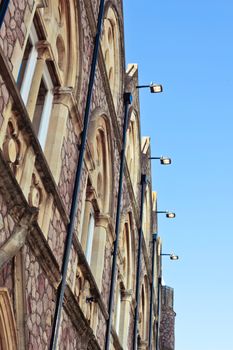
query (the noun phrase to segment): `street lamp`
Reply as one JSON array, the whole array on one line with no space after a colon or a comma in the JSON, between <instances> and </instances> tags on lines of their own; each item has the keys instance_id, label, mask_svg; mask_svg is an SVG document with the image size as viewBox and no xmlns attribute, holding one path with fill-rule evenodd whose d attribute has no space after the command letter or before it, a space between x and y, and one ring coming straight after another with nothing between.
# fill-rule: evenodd
<instances>
[{"instance_id":1,"label":"street lamp","mask_svg":"<svg viewBox=\"0 0 233 350\"><path fill-rule=\"evenodd\" d=\"M170 260L178 260L179 258L178 256L172 253L162 253L161 250L159 255L160 259L160 266L158 280L158 297L157 310L158 320L156 326L156 350L159 350L159 337L160 323L161 303L161 294L162 276L162 256L169 256L170 258Z\"/></svg>"},{"instance_id":2,"label":"street lamp","mask_svg":"<svg viewBox=\"0 0 233 350\"><path fill-rule=\"evenodd\" d=\"M153 245L152 246L152 281L151 285L150 302L150 309L149 330L149 350L153 349L152 348L152 334L153 314L153 309L154 289L154 285L155 265L154 257L155 255L155 248L158 236L156 232L155 234L152 235L152 241ZM158 291L158 295L157 312L158 320L156 324L156 350L159 350L159 333L160 313L160 302L161 294L160 296L161 291L162 277L162 256L170 256L171 261L172 260L178 260L179 258L178 256L172 253L171 254L161 253L159 254L160 262L160 267L158 279L158 287L157 285Z\"/></svg>"},{"instance_id":3,"label":"street lamp","mask_svg":"<svg viewBox=\"0 0 233 350\"><path fill-rule=\"evenodd\" d=\"M163 156L159 157L148 157L148 159L155 160L153 159L160 160L160 163L163 165L170 165L171 163L171 158L170 158L166 156Z\"/></svg>"},{"instance_id":4,"label":"street lamp","mask_svg":"<svg viewBox=\"0 0 233 350\"><path fill-rule=\"evenodd\" d=\"M164 253L159 255L164 256L169 256L171 260L179 260L179 256L176 255L172 253L166 254L164 254Z\"/></svg>"},{"instance_id":5,"label":"street lamp","mask_svg":"<svg viewBox=\"0 0 233 350\"><path fill-rule=\"evenodd\" d=\"M143 85L137 86L135 87L139 89L142 88L149 88L151 93L159 93L163 92L163 88L161 84L156 84L152 83L148 85Z\"/></svg>"},{"instance_id":6,"label":"street lamp","mask_svg":"<svg viewBox=\"0 0 233 350\"><path fill-rule=\"evenodd\" d=\"M165 216L170 219L172 219L176 217L176 214L174 212L166 211L156 211L156 215L157 214L163 213L167 215Z\"/></svg>"}]
</instances>

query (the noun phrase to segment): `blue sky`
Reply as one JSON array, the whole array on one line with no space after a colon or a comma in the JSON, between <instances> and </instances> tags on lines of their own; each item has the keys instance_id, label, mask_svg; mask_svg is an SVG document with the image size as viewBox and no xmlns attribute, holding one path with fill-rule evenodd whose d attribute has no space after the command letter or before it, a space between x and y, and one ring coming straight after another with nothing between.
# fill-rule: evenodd
<instances>
[{"instance_id":1,"label":"blue sky","mask_svg":"<svg viewBox=\"0 0 233 350\"><path fill-rule=\"evenodd\" d=\"M174 163L169 167L163 167L153 162L153 189L158 192L158 208L175 210L177 218L172 221L159 216L159 233L163 241L163 251L167 253L173 251L180 256L180 260L176 262L163 258L163 271L165 282L175 289L176 333L176 350L218 350L233 349L233 279L232 268L233 238L232 226L233 212L233 164L232 159L233 139L233 0L212 1L208 0L182 1L184 0L158 1L151 0L143 1L124 0L126 63L138 63L140 84L149 83L153 81L164 85L164 94L153 95L144 90L140 90L142 135L150 135L153 156L168 155L172 157Z\"/></svg>"}]
</instances>

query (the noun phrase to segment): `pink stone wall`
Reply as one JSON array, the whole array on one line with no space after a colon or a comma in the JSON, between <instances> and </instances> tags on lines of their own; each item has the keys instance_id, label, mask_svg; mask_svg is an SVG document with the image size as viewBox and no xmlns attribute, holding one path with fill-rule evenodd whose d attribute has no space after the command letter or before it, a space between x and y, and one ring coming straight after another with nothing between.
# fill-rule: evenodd
<instances>
[{"instance_id":1,"label":"pink stone wall","mask_svg":"<svg viewBox=\"0 0 233 350\"><path fill-rule=\"evenodd\" d=\"M62 220L58 211L54 207L53 210L53 216L50 223L48 235L48 242L57 261L60 267L61 267L64 250L64 246L66 235L66 228Z\"/></svg>"},{"instance_id":2,"label":"pink stone wall","mask_svg":"<svg viewBox=\"0 0 233 350\"><path fill-rule=\"evenodd\" d=\"M13 219L10 214L8 214L7 204L5 202L0 192L0 247L5 243L12 233L15 225L15 223Z\"/></svg>"},{"instance_id":3,"label":"pink stone wall","mask_svg":"<svg viewBox=\"0 0 233 350\"><path fill-rule=\"evenodd\" d=\"M66 312L62 311L62 319L60 332L59 343L58 349L63 350L64 348L69 349L75 349L80 350L82 349L81 344L80 334L79 334L70 320Z\"/></svg>"},{"instance_id":4,"label":"pink stone wall","mask_svg":"<svg viewBox=\"0 0 233 350\"><path fill-rule=\"evenodd\" d=\"M60 179L58 187L59 187L59 191L64 203L68 213L69 213L71 205L71 201L73 192L74 182L77 165L78 159L78 138L74 131L74 127L70 118L68 118L67 122L67 126L68 134L66 139L64 139L61 155L62 163Z\"/></svg>"},{"instance_id":5,"label":"pink stone wall","mask_svg":"<svg viewBox=\"0 0 233 350\"><path fill-rule=\"evenodd\" d=\"M4 20L3 24L0 31L0 45L4 52L5 56L9 61L9 65L11 69L13 68L11 60L13 53L16 41L18 41L22 49L27 31L24 21L24 16L26 11L29 10L31 13L32 11L34 0L11 0L7 11Z\"/></svg>"},{"instance_id":6,"label":"pink stone wall","mask_svg":"<svg viewBox=\"0 0 233 350\"><path fill-rule=\"evenodd\" d=\"M102 283L102 288L101 295L105 304L105 305L108 309L109 294L111 277L111 273L112 257L112 247L109 241L107 239L107 243L105 249L105 260L103 272Z\"/></svg>"},{"instance_id":7,"label":"pink stone wall","mask_svg":"<svg viewBox=\"0 0 233 350\"><path fill-rule=\"evenodd\" d=\"M96 334L97 340L101 349L104 349L105 340L106 324L105 320L102 314L100 312L99 314L98 321L98 325Z\"/></svg>"},{"instance_id":8,"label":"pink stone wall","mask_svg":"<svg viewBox=\"0 0 233 350\"><path fill-rule=\"evenodd\" d=\"M162 299L161 297L162 302L161 313L160 334L160 342L161 350L174 350L175 348L175 318L176 314L173 309L173 289L169 287L163 285L162 290Z\"/></svg>"},{"instance_id":9,"label":"pink stone wall","mask_svg":"<svg viewBox=\"0 0 233 350\"><path fill-rule=\"evenodd\" d=\"M13 260L11 260L3 266L3 267L0 271L0 287L4 287L7 288L9 293L12 300L13 302L14 283L13 279L14 273L14 267Z\"/></svg>"},{"instance_id":10,"label":"pink stone wall","mask_svg":"<svg viewBox=\"0 0 233 350\"><path fill-rule=\"evenodd\" d=\"M26 269L25 274L25 280L26 290L25 290L27 314L26 323L26 330L28 342L28 350L46 350L50 340L52 319L54 312L54 308L55 292L41 267L31 251L26 245L25 250L26 260L25 265Z\"/></svg>"},{"instance_id":11,"label":"pink stone wall","mask_svg":"<svg viewBox=\"0 0 233 350\"><path fill-rule=\"evenodd\" d=\"M80 58L81 62L80 61L81 67L81 82L80 95L77 96L77 100L79 103L78 105L80 117L83 118L86 102L86 101L88 82L90 71L91 60L93 49L93 40L89 24L85 7L83 0L80 0L79 5L80 6L81 24L80 28L82 29L82 38L83 38L82 42L80 46L82 49L82 54Z\"/></svg>"},{"instance_id":12,"label":"pink stone wall","mask_svg":"<svg viewBox=\"0 0 233 350\"><path fill-rule=\"evenodd\" d=\"M4 109L7 104L9 100L9 93L6 87L6 86L2 80L1 75L0 78L0 129L2 125L4 119L3 114Z\"/></svg>"},{"instance_id":13,"label":"pink stone wall","mask_svg":"<svg viewBox=\"0 0 233 350\"><path fill-rule=\"evenodd\" d=\"M134 323L134 314L133 314L131 309L130 316L129 328L128 335L128 349L132 349L133 347L133 339Z\"/></svg>"}]
</instances>

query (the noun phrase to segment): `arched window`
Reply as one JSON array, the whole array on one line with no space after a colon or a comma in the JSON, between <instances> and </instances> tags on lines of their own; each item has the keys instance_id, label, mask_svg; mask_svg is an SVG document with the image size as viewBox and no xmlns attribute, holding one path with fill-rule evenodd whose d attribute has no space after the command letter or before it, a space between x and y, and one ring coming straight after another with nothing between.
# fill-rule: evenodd
<instances>
[{"instance_id":1,"label":"arched window","mask_svg":"<svg viewBox=\"0 0 233 350\"><path fill-rule=\"evenodd\" d=\"M139 173L140 165L139 167L140 161L139 141L140 139L138 123L138 118L135 110L134 109L130 111L129 123L127 133L126 159L131 179L132 185L136 196L137 187L139 180L140 175Z\"/></svg>"},{"instance_id":2,"label":"arched window","mask_svg":"<svg viewBox=\"0 0 233 350\"><path fill-rule=\"evenodd\" d=\"M66 135L67 129L67 119L69 114L69 110L67 104L67 88L77 88L77 77L80 70L79 49L79 34L81 31L77 29L79 22L77 12L77 3L73 0L69 1L61 0L48 0L48 6L38 10L36 18L31 20L31 28L28 28L28 35L25 41L21 62L16 64L18 71L16 80L23 100L25 104L32 123L33 128L47 159L56 180L58 183L61 166L61 154L63 139Z\"/></svg>"},{"instance_id":3,"label":"arched window","mask_svg":"<svg viewBox=\"0 0 233 350\"><path fill-rule=\"evenodd\" d=\"M145 192L144 208L143 213L143 230L144 236L148 247L151 239L152 234L151 229L152 231L151 213L151 202L152 200L150 188L147 187L146 191Z\"/></svg>"},{"instance_id":4,"label":"arched window","mask_svg":"<svg viewBox=\"0 0 233 350\"><path fill-rule=\"evenodd\" d=\"M11 304L10 298L8 292L6 288L0 288L0 349L3 350L16 350L18 349L17 342L17 335L15 322L13 310Z\"/></svg>"},{"instance_id":5,"label":"arched window","mask_svg":"<svg viewBox=\"0 0 233 350\"><path fill-rule=\"evenodd\" d=\"M121 229L121 235L119 249L120 261L119 261L121 281L122 282L118 284L121 286L120 291L120 297L116 292L116 299L115 303L119 309L118 313L120 318L119 326L116 330L118 334L119 339L123 348L127 350L128 335L132 303L132 295L134 287L135 275L135 247L134 230L132 216L130 211L123 220L123 223Z\"/></svg>"},{"instance_id":6,"label":"arched window","mask_svg":"<svg viewBox=\"0 0 233 350\"><path fill-rule=\"evenodd\" d=\"M90 123L88 138L88 142L93 162L93 168L89 173L89 180L87 184L85 207L82 222L81 243L88 262L89 263L99 289L101 290L102 286L102 275L104 267L105 255L105 250L107 235L109 228L109 218L111 213L112 207L111 199L113 179L112 174L111 145L107 124L104 116L93 116Z\"/></svg>"},{"instance_id":7,"label":"arched window","mask_svg":"<svg viewBox=\"0 0 233 350\"><path fill-rule=\"evenodd\" d=\"M113 8L109 7L106 12L104 19L103 27L104 27L102 43L102 48L105 61L106 69L113 98L115 107L117 107L119 96L121 80L120 77L120 34L117 16Z\"/></svg>"},{"instance_id":8,"label":"arched window","mask_svg":"<svg viewBox=\"0 0 233 350\"><path fill-rule=\"evenodd\" d=\"M143 283L141 287L141 294L139 318L139 335L140 335L139 339L144 342L147 341L148 336L148 332L149 328L148 329L149 317L149 288L148 279L146 275L145 274L143 281Z\"/></svg>"},{"instance_id":9,"label":"arched window","mask_svg":"<svg viewBox=\"0 0 233 350\"><path fill-rule=\"evenodd\" d=\"M123 264L123 271L124 285L127 290L132 289L133 289L135 276L135 246L134 233L132 225L132 217L131 213L128 213L123 228L120 247L120 252L122 256Z\"/></svg>"}]
</instances>

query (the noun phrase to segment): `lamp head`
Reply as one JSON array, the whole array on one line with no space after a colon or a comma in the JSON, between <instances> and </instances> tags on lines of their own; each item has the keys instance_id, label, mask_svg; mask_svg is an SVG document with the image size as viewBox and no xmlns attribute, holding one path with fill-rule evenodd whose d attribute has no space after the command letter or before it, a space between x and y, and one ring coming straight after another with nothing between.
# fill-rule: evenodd
<instances>
[{"instance_id":1,"label":"lamp head","mask_svg":"<svg viewBox=\"0 0 233 350\"><path fill-rule=\"evenodd\" d=\"M174 254L171 254L170 257L171 260L178 260L179 258L180 257Z\"/></svg>"},{"instance_id":2,"label":"lamp head","mask_svg":"<svg viewBox=\"0 0 233 350\"><path fill-rule=\"evenodd\" d=\"M167 157L165 157L161 156L160 159L160 163L163 165L170 165L171 163L171 158Z\"/></svg>"},{"instance_id":3,"label":"lamp head","mask_svg":"<svg viewBox=\"0 0 233 350\"><path fill-rule=\"evenodd\" d=\"M163 89L162 85L158 84L155 84L151 83L150 86L150 92L153 93L160 93L164 90Z\"/></svg>"},{"instance_id":4,"label":"lamp head","mask_svg":"<svg viewBox=\"0 0 233 350\"><path fill-rule=\"evenodd\" d=\"M166 215L166 217L171 219L176 217L176 214L173 212L167 212Z\"/></svg>"}]
</instances>

